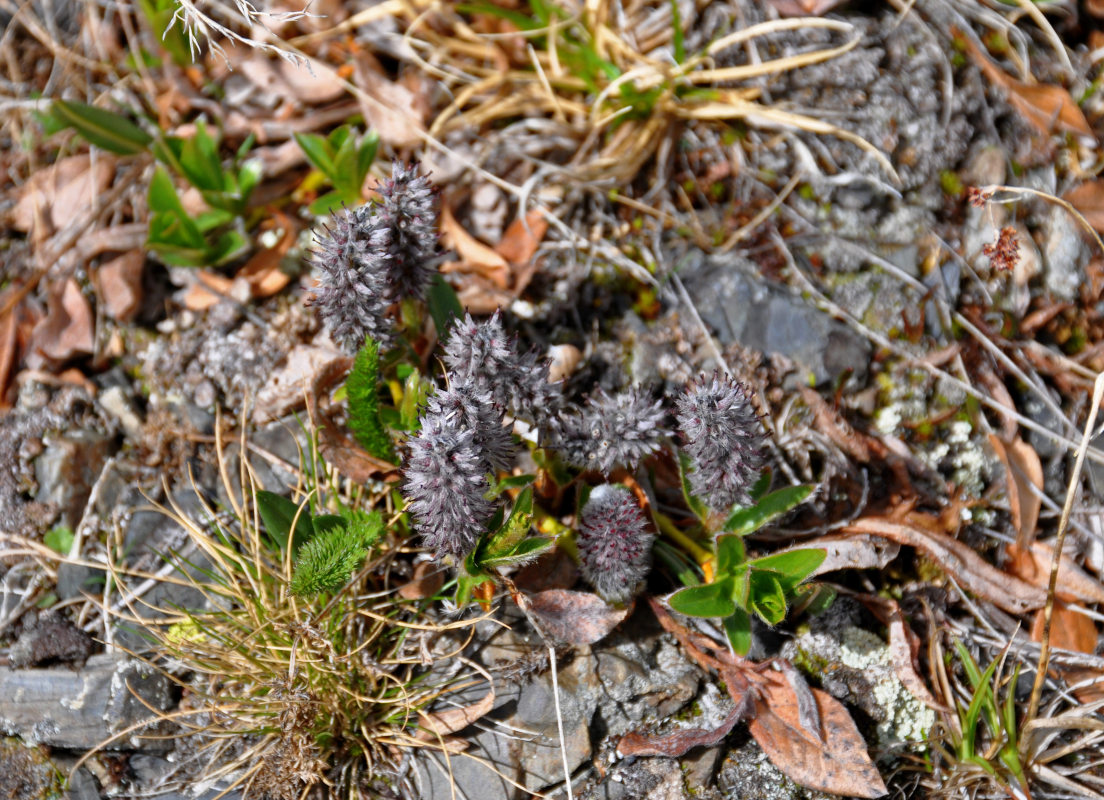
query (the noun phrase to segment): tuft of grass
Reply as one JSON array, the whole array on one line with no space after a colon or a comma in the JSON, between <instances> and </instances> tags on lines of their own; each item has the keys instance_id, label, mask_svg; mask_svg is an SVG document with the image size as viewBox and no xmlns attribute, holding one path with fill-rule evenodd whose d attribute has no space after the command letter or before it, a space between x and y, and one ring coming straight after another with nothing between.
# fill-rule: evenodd
<instances>
[{"instance_id":1,"label":"tuft of grass","mask_svg":"<svg viewBox=\"0 0 1104 800\"><path fill-rule=\"evenodd\" d=\"M475 625L476 619L437 626L425 611L433 600L405 601L394 592L389 569L403 535L384 495L366 498L361 490L356 501L335 491L333 476L312 446L298 498L296 517L279 522L299 534L301 517L314 526L312 537L297 548L296 537L266 530L251 467L243 457L237 481L232 481L220 436L216 436L216 455L231 508L216 509L204 503L205 520L192 519L176 504L154 506L185 529L189 543L166 558L177 566L177 572L164 580L182 583L202 595L202 606L157 608L142 601L121 565L112 565L112 576L126 602L120 617L152 641L153 653L145 658L183 688L188 703L169 717L205 760L204 779L221 779L251 796L290 800L323 783L334 796L349 796L390 775L403 747L443 747L439 736L424 731L429 707L464 678L439 682L431 679L426 654L442 630ZM247 487L235 496L233 486Z\"/></svg>"}]
</instances>

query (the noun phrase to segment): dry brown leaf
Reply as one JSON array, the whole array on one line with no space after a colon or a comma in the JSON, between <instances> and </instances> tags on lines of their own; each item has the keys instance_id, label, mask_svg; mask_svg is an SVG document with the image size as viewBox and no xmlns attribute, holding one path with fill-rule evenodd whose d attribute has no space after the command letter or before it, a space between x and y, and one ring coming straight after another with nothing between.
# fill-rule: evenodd
<instances>
[{"instance_id":1,"label":"dry brown leaf","mask_svg":"<svg viewBox=\"0 0 1104 800\"><path fill-rule=\"evenodd\" d=\"M380 138L396 151L421 145L424 136L428 105L421 91L417 93L402 84L392 81L386 76L375 57L363 50L355 60L355 82L366 96L359 104L369 128L379 134Z\"/></svg>"},{"instance_id":2,"label":"dry brown leaf","mask_svg":"<svg viewBox=\"0 0 1104 800\"><path fill-rule=\"evenodd\" d=\"M493 683L484 697L476 703L460 708L452 708L434 712L418 711L421 728L416 734L416 738L425 741L437 741L439 737L443 737L461 730L479 720L493 709L495 698Z\"/></svg>"},{"instance_id":3,"label":"dry brown leaf","mask_svg":"<svg viewBox=\"0 0 1104 800\"><path fill-rule=\"evenodd\" d=\"M712 730L695 728L681 729L662 736L653 736L633 731L622 737L617 745L616 752L623 757L634 756L652 756L681 757L695 747L708 747L720 743L731 731L734 726L746 716L751 709L749 693L742 702L735 707L717 728Z\"/></svg>"},{"instance_id":4,"label":"dry brown leaf","mask_svg":"<svg viewBox=\"0 0 1104 800\"><path fill-rule=\"evenodd\" d=\"M300 344L292 348L283 366L273 372L258 392L254 408L254 423L263 424L278 419L303 406L307 392L315 375L332 361L343 358L342 354L329 347Z\"/></svg>"},{"instance_id":5,"label":"dry brown leaf","mask_svg":"<svg viewBox=\"0 0 1104 800\"><path fill-rule=\"evenodd\" d=\"M549 227L543 211L531 210L524 219L517 218L508 226L495 250L511 264L527 264L534 256Z\"/></svg>"},{"instance_id":6,"label":"dry brown leaf","mask_svg":"<svg viewBox=\"0 0 1104 800\"><path fill-rule=\"evenodd\" d=\"M271 227L282 229L283 234L278 242L271 248L263 248L257 251L236 274L237 278L242 278L248 282L254 298L263 298L271 296L281 291L290 281L290 275L280 269L281 261L297 238L298 230L287 216L277 212Z\"/></svg>"},{"instance_id":7,"label":"dry brown leaf","mask_svg":"<svg viewBox=\"0 0 1104 800\"><path fill-rule=\"evenodd\" d=\"M602 639L627 617L632 607L616 609L594 594L560 589L552 589L524 597L524 608L535 619L545 632L557 639L576 645L591 644Z\"/></svg>"},{"instance_id":8,"label":"dry brown leaf","mask_svg":"<svg viewBox=\"0 0 1104 800\"><path fill-rule=\"evenodd\" d=\"M939 531L938 519L914 513L910 517L910 525L882 517L868 517L859 519L844 528L844 533L880 536L921 550L931 558L946 572L965 589L1010 613L1020 614L1042 608L1046 602L1046 591L1006 573L986 562L967 545ZM926 517L928 524L921 524Z\"/></svg>"},{"instance_id":9,"label":"dry brown leaf","mask_svg":"<svg viewBox=\"0 0 1104 800\"><path fill-rule=\"evenodd\" d=\"M1061 601L1055 601L1050 632L1050 643L1052 647L1068 651L1092 654L1096 652L1098 637L1096 624L1090 617L1071 608ZM1090 668L1059 665L1052 667L1051 672L1059 675L1071 686L1093 679L1097 681L1093 684L1079 687L1073 690L1075 696L1083 703L1090 703L1104 699L1104 675ZM1045 613L1041 610L1035 614L1031 631L1031 639L1039 643L1042 639Z\"/></svg>"},{"instance_id":10,"label":"dry brown leaf","mask_svg":"<svg viewBox=\"0 0 1104 800\"><path fill-rule=\"evenodd\" d=\"M33 349L50 360L61 362L74 357L88 355L94 351L94 318L90 305L83 296L76 281L71 278L61 283L53 284L48 293L47 314L36 326L32 335Z\"/></svg>"},{"instance_id":11,"label":"dry brown leaf","mask_svg":"<svg viewBox=\"0 0 1104 800\"><path fill-rule=\"evenodd\" d=\"M143 296L142 279L145 263L145 255L142 250L134 249L105 263L92 271L92 277L98 298L108 316L113 319L122 322L127 322L133 319L140 309Z\"/></svg>"},{"instance_id":12,"label":"dry brown leaf","mask_svg":"<svg viewBox=\"0 0 1104 800\"><path fill-rule=\"evenodd\" d=\"M887 790L876 767L870 759L865 742L847 711L839 701L819 689L811 689L821 726L820 735L815 735L802 724L797 694L789 681L781 673L767 672L763 683L759 685L754 701L755 713L749 724L752 735L774 765L801 786L841 795L869 798L885 796Z\"/></svg>"},{"instance_id":13,"label":"dry brown leaf","mask_svg":"<svg viewBox=\"0 0 1104 800\"><path fill-rule=\"evenodd\" d=\"M1046 590L1048 586L1054 550L1050 542L1033 542L1030 551L1013 543L1006 548L1008 559L1007 571L1026 582ZM1060 558L1056 590L1056 596L1062 600L1092 604L1104 603L1104 585L1087 573L1068 556Z\"/></svg>"},{"instance_id":14,"label":"dry brown leaf","mask_svg":"<svg viewBox=\"0 0 1104 800\"><path fill-rule=\"evenodd\" d=\"M1005 89L1009 103L1028 121L1043 133L1048 135L1053 132L1070 132L1095 139L1095 133L1077 104L1063 87L1052 85L1029 85L1017 80L1004 72L995 64L967 37L960 37L972 59L991 82Z\"/></svg>"},{"instance_id":15,"label":"dry brown leaf","mask_svg":"<svg viewBox=\"0 0 1104 800\"><path fill-rule=\"evenodd\" d=\"M415 565L413 572L412 579L398 588L397 593L403 598L409 600L417 600L432 597L439 591L444 581L444 570L438 565L424 560Z\"/></svg>"},{"instance_id":16,"label":"dry brown leaf","mask_svg":"<svg viewBox=\"0 0 1104 800\"><path fill-rule=\"evenodd\" d=\"M568 589L577 583L579 571L575 561L560 548L554 547L541 555L535 560L521 567L514 576L514 582L517 587L531 594L553 589Z\"/></svg>"},{"instance_id":17,"label":"dry brown leaf","mask_svg":"<svg viewBox=\"0 0 1104 800\"><path fill-rule=\"evenodd\" d=\"M1017 532L1017 543L1024 548L1034 541L1039 513L1041 508L1041 499L1038 493L1044 488L1044 477L1041 462L1035 450L1018 436L1007 446L994 434L990 434L990 443L1005 468L1007 490L1013 525Z\"/></svg>"},{"instance_id":18,"label":"dry brown leaf","mask_svg":"<svg viewBox=\"0 0 1104 800\"><path fill-rule=\"evenodd\" d=\"M11 406L6 402L7 390L13 374L19 351L18 323L22 313L22 304L18 304L0 315L0 410L5 410ZM8 302L15 292L13 286L0 292L0 308L5 308Z\"/></svg>"},{"instance_id":19,"label":"dry brown leaf","mask_svg":"<svg viewBox=\"0 0 1104 800\"><path fill-rule=\"evenodd\" d=\"M460 261L442 265L441 272L471 272L490 280L499 290L505 290L509 287L510 275L510 267L506 259L492 248L475 239L456 220L448 206L443 205L440 216L440 226L443 243L457 252Z\"/></svg>"},{"instance_id":20,"label":"dry brown leaf","mask_svg":"<svg viewBox=\"0 0 1104 800\"><path fill-rule=\"evenodd\" d=\"M1062 197L1077 209L1085 218L1091 227L1099 233L1104 233L1104 178L1086 182L1065 193Z\"/></svg>"},{"instance_id":21,"label":"dry brown leaf","mask_svg":"<svg viewBox=\"0 0 1104 800\"><path fill-rule=\"evenodd\" d=\"M98 152L94 161L88 153L63 159L44 169L37 170L20 188L19 199L11 213L11 226L17 231L30 232L39 217L51 227L45 234L62 229L83 210L92 207L97 196L108 188L115 171L115 159L110 155Z\"/></svg>"}]
</instances>

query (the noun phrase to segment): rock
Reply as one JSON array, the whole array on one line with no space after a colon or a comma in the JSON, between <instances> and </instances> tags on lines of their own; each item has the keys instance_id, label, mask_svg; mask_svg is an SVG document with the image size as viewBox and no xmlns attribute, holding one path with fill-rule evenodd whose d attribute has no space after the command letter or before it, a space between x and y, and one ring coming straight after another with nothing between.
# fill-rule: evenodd
<instances>
[{"instance_id":1,"label":"rock","mask_svg":"<svg viewBox=\"0 0 1104 800\"><path fill-rule=\"evenodd\" d=\"M69 800L102 800L98 782L89 770L82 766L75 771L69 778L65 796Z\"/></svg>"},{"instance_id":2,"label":"rock","mask_svg":"<svg viewBox=\"0 0 1104 800\"><path fill-rule=\"evenodd\" d=\"M75 529L80 523L89 495L106 461L115 449L113 438L105 434L87 430L76 430L56 436L48 436L45 441L46 449L35 461L35 474L39 489L36 498L37 502L55 506L61 514L61 521L71 529Z\"/></svg>"},{"instance_id":3,"label":"rock","mask_svg":"<svg viewBox=\"0 0 1104 800\"><path fill-rule=\"evenodd\" d=\"M700 683L700 671L686 660L676 646L665 637L643 637L632 634L627 630L615 634L596 648L597 677L603 691L599 699L598 711L610 734L620 736L647 721L664 719L674 714L694 698Z\"/></svg>"},{"instance_id":4,"label":"rock","mask_svg":"<svg viewBox=\"0 0 1104 800\"><path fill-rule=\"evenodd\" d=\"M584 796L584 800L688 800L689 796L685 790L683 774L678 761L672 758L639 758L619 764L610 770L603 781Z\"/></svg>"},{"instance_id":5,"label":"rock","mask_svg":"<svg viewBox=\"0 0 1104 800\"><path fill-rule=\"evenodd\" d=\"M175 704L173 685L166 677L140 661L120 658L111 654L93 655L79 673L64 669L0 669L0 731L10 735L17 735L27 742L71 749L86 750L98 745L117 733L141 721L156 719L149 708L166 711ZM168 740L144 737L137 732L108 744L108 749L128 749L136 747L156 752L172 747ZM146 731L152 734L165 733L155 721Z\"/></svg>"},{"instance_id":6,"label":"rock","mask_svg":"<svg viewBox=\"0 0 1104 800\"><path fill-rule=\"evenodd\" d=\"M131 406L125 390L118 386L112 386L103 390L98 397L99 404L107 414L117 420L127 437L133 440L140 440L142 432L142 421Z\"/></svg>"},{"instance_id":7,"label":"rock","mask_svg":"<svg viewBox=\"0 0 1104 800\"><path fill-rule=\"evenodd\" d=\"M784 287L770 283L760 277L752 263L737 255L708 257L694 249L679 264L689 294L703 320L713 331L723 346L735 343L766 354L778 354L792 360L814 384L834 383L850 371L849 385L860 387L865 384L871 355L870 343L842 323L805 302Z\"/></svg>"},{"instance_id":8,"label":"rock","mask_svg":"<svg viewBox=\"0 0 1104 800\"><path fill-rule=\"evenodd\" d=\"M1046 268L1044 283L1048 291L1058 300L1073 301L1079 297L1081 285L1086 281L1085 268L1093 253L1084 231L1073 217L1064 209L1058 206L1050 206L1043 225L1042 258Z\"/></svg>"},{"instance_id":9,"label":"rock","mask_svg":"<svg viewBox=\"0 0 1104 800\"><path fill-rule=\"evenodd\" d=\"M11 800L50 800L59 794L61 786L60 775L42 747L28 747L14 739L0 739L0 798Z\"/></svg>"},{"instance_id":10,"label":"rock","mask_svg":"<svg viewBox=\"0 0 1104 800\"><path fill-rule=\"evenodd\" d=\"M94 646L91 636L63 617L51 612L41 612L36 615L30 612L25 616L23 630L15 644L10 649L9 662L16 670L55 662L83 664L88 658Z\"/></svg>"}]
</instances>

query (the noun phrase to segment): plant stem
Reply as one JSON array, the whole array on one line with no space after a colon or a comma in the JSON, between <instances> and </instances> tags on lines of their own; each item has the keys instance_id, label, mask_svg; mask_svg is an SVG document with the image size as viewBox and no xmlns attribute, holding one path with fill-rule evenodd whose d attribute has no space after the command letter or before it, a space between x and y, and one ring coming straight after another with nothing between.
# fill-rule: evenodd
<instances>
[{"instance_id":1,"label":"plant stem","mask_svg":"<svg viewBox=\"0 0 1104 800\"><path fill-rule=\"evenodd\" d=\"M680 546L693 557L702 569L707 582L711 582L713 575L713 565L714 557L712 552L704 548L676 526L670 518L653 508L653 516L661 532Z\"/></svg>"}]
</instances>

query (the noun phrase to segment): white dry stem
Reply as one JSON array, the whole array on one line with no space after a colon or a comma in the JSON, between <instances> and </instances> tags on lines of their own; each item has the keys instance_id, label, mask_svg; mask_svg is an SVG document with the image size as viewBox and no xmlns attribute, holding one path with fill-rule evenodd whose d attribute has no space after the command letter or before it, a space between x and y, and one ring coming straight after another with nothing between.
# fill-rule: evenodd
<instances>
[{"instance_id":1,"label":"white dry stem","mask_svg":"<svg viewBox=\"0 0 1104 800\"><path fill-rule=\"evenodd\" d=\"M299 52L237 33L200 9L195 0L176 0L177 6L166 32L179 22L188 40L191 57L194 62L200 48L200 39L230 67L229 59L216 37L222 37L254 49L277 55L296 66L309 65L309 61ZM287 22L314 16L307 11L309 5L300 11L273 13L258 10L249 0L234 0L234 10L214 0L200 0L224 17L241 22L249 26L258 25L271 33L265 23L265 18L277 22Z\"/></svg>"},{"instance_id":2,"label":"white dry stem","mask_svg":"<svg viewBox=\"0 0 1104 800\"><path fill-rule=\"evenodd\" d=\"M560 706L557 665L555 650L553 646L549 644L548 648L550 660L553 693L562 762L564 772L566 796L569 800L573 800L570 769L567 757L566 745L563 726L563 720Z\"/></svg>"}]
</instances>

